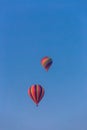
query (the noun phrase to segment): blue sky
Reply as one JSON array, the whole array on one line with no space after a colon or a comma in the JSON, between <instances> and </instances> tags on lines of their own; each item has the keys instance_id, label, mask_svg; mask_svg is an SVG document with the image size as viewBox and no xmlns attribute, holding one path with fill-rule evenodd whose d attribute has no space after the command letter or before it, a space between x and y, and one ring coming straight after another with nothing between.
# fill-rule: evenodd
<instances>
[{"instance_id":1,"label":"blue sky","mask_svg":"<svg viewBox=\"0 0 87 130\"><path fill-rule=\"evenodd\" d=\"M42 1L16 0L10 1L3 0L5 1L0 2L0 129L3 130L45 130L87 130L87 15L86 2L76 1L69 2L69 1L49 1L40 2ZM29 86L38 83L40 84L45 88L45 95L43 99L40 103L38 109L32 101L28 96L27 91ZM45 71L40 64L41 58L46 55L52 57L53 61L53 64L48 72Z\"/></svg>"}]
</instances>

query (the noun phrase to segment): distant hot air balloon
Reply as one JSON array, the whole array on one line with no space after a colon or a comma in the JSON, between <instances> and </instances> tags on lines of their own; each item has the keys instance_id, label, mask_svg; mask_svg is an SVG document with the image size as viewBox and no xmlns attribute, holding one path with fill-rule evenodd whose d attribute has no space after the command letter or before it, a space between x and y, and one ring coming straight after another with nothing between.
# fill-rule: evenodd
<instances>
[{"instance_id":1,"label":"distant hot air balloon","mask_svg":"<svg viewBox=\"0 0 87 130\"><path fill-rule=\"evenodd\" d=\"M41 60L41 64L45 69L47 72L48 70L49 69L53 62L51 58L47 56L43 57Z\"/></svg>"},{"instance_id":2,"label":"distant hot air balloon","mask_svg":"<svg viewBox=\"0 0 87 130\"><path fill-rule=\"evenodd\" d=\"M45 92L43 87L40 85L38 84L34 84L36 85L32 85L28 90L28 94L30 97L34 102L38 107L38 105L39 101L40 102L43 97Z\"/></svg>"}]
</instances>

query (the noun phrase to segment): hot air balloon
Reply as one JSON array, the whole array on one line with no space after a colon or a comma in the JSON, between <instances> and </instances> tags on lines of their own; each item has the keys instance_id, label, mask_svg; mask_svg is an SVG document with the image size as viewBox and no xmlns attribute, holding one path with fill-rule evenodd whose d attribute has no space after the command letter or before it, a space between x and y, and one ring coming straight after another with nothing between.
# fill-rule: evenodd
<instances>
[{"instance_id":1,"label":"hot air balloon","mask_svg":"<svg viewBox=\"0 0 87 130\"><path fill-rule=\"evenodd\" d=\"M48 70L49 69L53 62L51 58L47 56L43 57L41 60L41 64L45 69L47 72Z\"/></svg>"},{"instance_id":2,"label":"hot air balloon","mask_svg":"<svg viewBox=\"0 0 87 130\"><path fill-rule=\"evenodd\" d=\"M36 105L37 107L38 105L38 104L41 100L43 97L45 92L43 87L41 85L37 84L30 86L30 88L28 90L28 94L32 100L33 100Z\"/></svg>"}]
</instances>

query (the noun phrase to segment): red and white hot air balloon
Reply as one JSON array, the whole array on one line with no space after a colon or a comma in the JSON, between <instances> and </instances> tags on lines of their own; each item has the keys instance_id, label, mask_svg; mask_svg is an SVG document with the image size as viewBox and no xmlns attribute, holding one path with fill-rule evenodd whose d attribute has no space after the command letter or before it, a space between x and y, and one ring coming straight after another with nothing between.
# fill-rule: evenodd
<instances>
[{"instance_id":1,"label":"red and white hot air balloon","mask_svg":"<svg viewBox=\"0 0 87 130\"><path fill-rule=\"evenodd\" d=\"M28 94L30 97L34 102L38 107L38 104L41 100L43 97L45 92L43 87L41 85L37 84L30 86L30 88L28 90Z\"/></svg>"}]
</instances>

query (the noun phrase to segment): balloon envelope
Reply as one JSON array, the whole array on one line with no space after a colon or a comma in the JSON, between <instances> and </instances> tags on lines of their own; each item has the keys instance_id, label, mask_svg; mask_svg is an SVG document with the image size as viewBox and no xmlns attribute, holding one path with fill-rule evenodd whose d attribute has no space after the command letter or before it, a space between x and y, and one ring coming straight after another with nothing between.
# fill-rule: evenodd
<instances>
[{"instance_id":1,"label":"balloon envelope","mask_svg":"<svg viewBox=\"0 0 87 130\"><path fill-rule=\"evenodd\" d=\"M43 97L45 92L43 87L41 85L37 84L33 85L28 89L28 94L32 100L33 100L36 105L38 105L38 104L41 100Z\"/></svg>"},{"instance_id":2,"label":"balloon envelope","mask_svg":"<svg viewBox=\"0 0 87 130\"><path fill-rule=\"evenodd\" d=\"M49 69L53 62L51 58L47 56L43 57L41 60L41 64L45 69L47 72L48 70Z\"/></svg>"}]
</instances>

